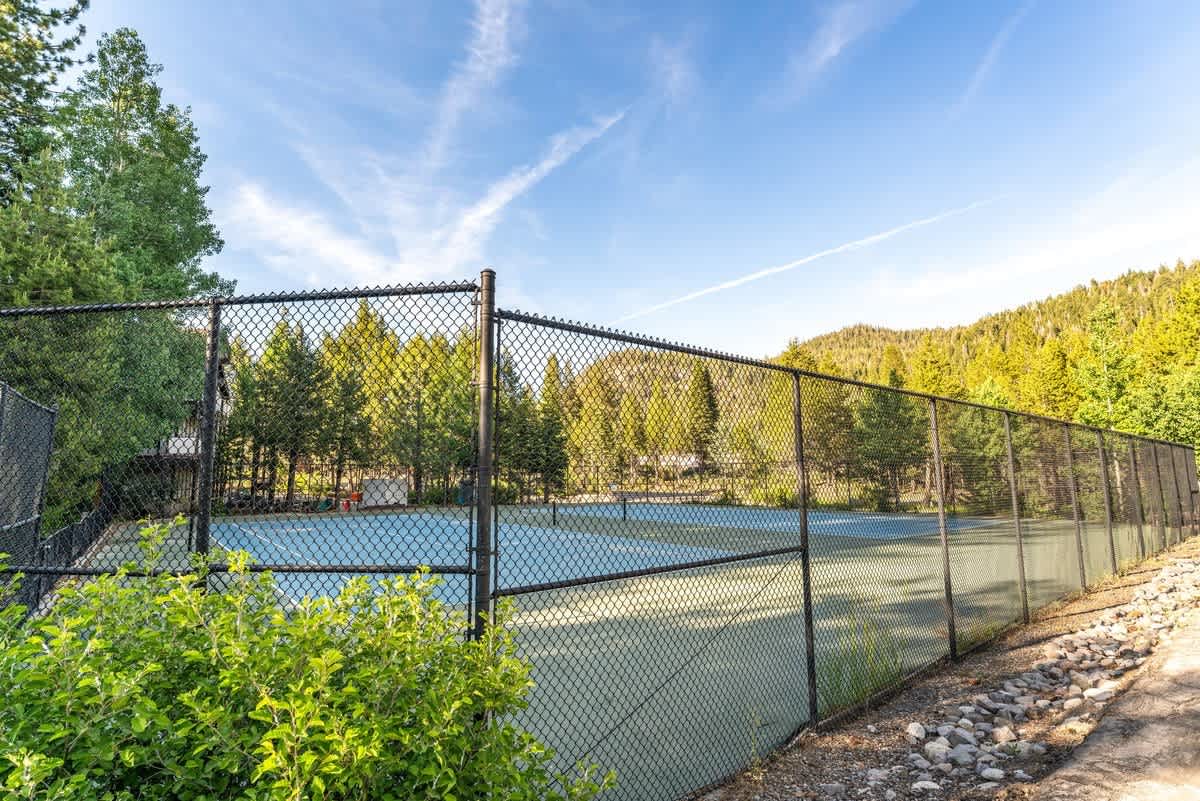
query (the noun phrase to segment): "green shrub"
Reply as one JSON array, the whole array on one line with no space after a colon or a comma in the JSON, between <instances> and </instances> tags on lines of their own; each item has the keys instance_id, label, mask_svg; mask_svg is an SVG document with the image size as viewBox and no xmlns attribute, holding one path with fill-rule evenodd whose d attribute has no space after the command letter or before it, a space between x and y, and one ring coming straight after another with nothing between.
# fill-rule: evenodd
<instances>
[{"instance_id":1,"label":"green shrub","mask_svg":"<svg viewBox=\"0 0 1200 801\"><path fill-rule=\"evenodd\" d=\"M586 766L573 778L551 775L548 750L510 722L530 687L529 666L517 657L505 607L480 641L464 639L465 616L446 607L432 595L437 580L424 573L372 583L361 577L348 582L338 597L306 600L283 611L270 574L248 572L246 553L231 554L231 573L208 575L202 567L186 577L135 578L127 570L61 589L56 605L43 618L27 622L15 604L0 614L0 799L245 799L249 801L428 799L582 800L592 798L612 781ZM148 567L154 567L156 545L166 537L166 526L149 529Z\"/></svg>"}]
</instances>

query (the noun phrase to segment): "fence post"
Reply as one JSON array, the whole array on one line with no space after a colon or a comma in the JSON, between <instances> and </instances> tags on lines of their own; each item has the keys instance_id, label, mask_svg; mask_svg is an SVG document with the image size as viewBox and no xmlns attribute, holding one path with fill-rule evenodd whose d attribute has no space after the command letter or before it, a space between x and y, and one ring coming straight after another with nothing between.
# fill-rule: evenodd
<instances>
[{"instance_id":1,"label":"fence post","mask_svg":"<svg viewBox=\"0 0 1200 801\"><path fill-rule=\"evenodd\" d=\"M930 425L934 464L935 482L937 493L939 533L941 546L943 575L950 658L957 661L958 655L955 614L953 604L953 597L949 555L948 536L944 498L944 478L941 454L936 399L929 398Z\"/></svg>"},{"instance_id":2,"label":"fence post","mask_svg":"<svg viewBox=\"0 0 1200 801\"><path fill-rule=\"evenodd\" d=\"M1132 493L1132 507L1135 513L1135 520L1138 540L1139 554L1139 559L1145 559L1147 555L1144 533L1144 514L1138 465L1136 440L1130 438L1129 443L1129 453L1132 477L1131 489Z\"/></svg>"},{"instance_id":3,"label":"fence post","mask_svg":"<svg viewBox=\"0 0 1200 801\"><path fill-rule=\"evenodd\" d=\"M495 365L494 338L495 306L494 290L495 274L492 269L484 269L480 276L478 329L479 337L479 351L477 371L478 393L478 432L475 497L476 501L475 574L474 607L472 613L474 638L481 638L491 618L491 592L490 580L492 508L493 424L493 388Z\"/></svg>"},{"instance_id":4,"label":"fence post","mask_svg":"<svg viewBox=\"0 0 1200 801\"><path fill-rule=\"evenodd\" d=\"M1191 513L1191 522L1192 536L1195 536L1200 528L1200 509L1198 505L1200 501L1200 493L1192 489L1197 478L1196 471L1196 455L1194 446L1187 446L1185 450L1185 472L1187 476L1188 490Z\"/></svg>"},{"instance_id":5,"label":"fence post","mask_svg":"<svg viewBox=\"0 0 1200 801\"><path fill-rule=\"evenodd\" d=\"M1069 484L1076 543L1078 565L1081 590L1087 586L1082 537L1082 526L1080 510L1078 499L1077 484L1074 463L1070 424L1064 424L1063 429L1066 448Z\"/></svg>"},{"instance_id":6,"label":"fence post","mask_svg":"<svg viewBox=\"0 0 1200 801\"><path fill-rule=\"evenodd\" d=\"M1003 416L1005 440L1006 445L1012 510L1016 534L1018 569L1019 590L1022 612L1022 621L1028 624L1030 620L1024 559L1023 538L1023 532L1020 514L1014 453L1012 443L1010 419L1010 412L1004 411Z\"/></svg>"},{"instance_id":7,"label":"fence post","mask_svg":"<svg viewBox=\"0 0 1200 801\"><path fill-rule=\"evenodd\" d=\"M807 687L809 710L809 722L815 724L819 716L815 650L814 623L808 517L809 487L804 451L802 404L802 398L799 374L792 372L793 397L794 445L800 515L799 523L802 576L803 615L805 630Z\"/></svg>"},{"instance_id":8,"label":"fence post","mask_svg":"<svg viewBox=\"0 0 1200 801\"><path fill-rule=\"evenodd\" d=\"M1105 524L1111 568L1114 575L1118 572L1118 566L1113 529L1112 501L1108 460L1103 431L1097 430L1097 437L1098 449L1101 465L1101 471L1102 489L1104 497Z\"/></svg>"},{"instance_id":9,"label":"fence post","mask_svg":"<svg viewBox=\"0 0 1200 801\"><path fill-rule=\"evenodd\" d=\"M1172 473L1173 480L1175 488L1178 513L1179 530L1178 537L1178 541L1182 542L1185 537L1184 532L1185 517L1184 516L1183 497L1180 491L1178 462L1175 446L1170 446Z\"/></svg>"},{"instance_id":10,"label":"fence post","mask_svg":"<svg viewBox=\"0 0 1200 801\"><path fill-rule=\"evenodd\" d=\"M1153 457L1151 465L1154 484L1154 493L1156 524L1159 532L1160 550L1164 549L1168 546L1167 538L1166 511L1158 452L1156 444L1149 443Z\"/></svg>"},{"instance_id":11,"label":"fence post","mask_svg":"<svg viewBox=\"0 0 1200 801\"><path fill-rule=\"evenodd\" d=\"M199 554L208 554L210 547L210 535L217 407L217 398L219 390L221 305L220 299L214 298L209 305L208 334L205 362L205 376L201 414L200 449L197 484L198 494L196 516L195 547Z\"/></svg>"}]
</instances>

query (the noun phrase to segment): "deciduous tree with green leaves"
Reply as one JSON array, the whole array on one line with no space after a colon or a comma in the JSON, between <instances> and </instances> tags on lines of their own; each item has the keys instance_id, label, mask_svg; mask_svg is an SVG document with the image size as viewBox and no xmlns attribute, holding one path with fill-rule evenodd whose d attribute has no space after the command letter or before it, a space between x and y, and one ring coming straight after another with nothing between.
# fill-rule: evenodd
<instances>
[{"instance_id":1,"label":"deciduous tree with green leaves","mask_svg":"<svg viewBox=\"0 0 1200 801\"><path fill-rule=\"evenodd\" d=\"M223 244L207 206L208 187L201 183L201 171L205 160L189 110L163 101L161 89L155 81L163 67L152 62L137 32L123 27L100 38L94 67L84 71L74 86L65 92L56 115L60 148L64 154L67 174L77 200L78 212L92 218L98 240L109 241L121 284L136 298L173 298L232 291L232 284L200 268L203 259L219 252Z\"/></svg>"}]
</instances>

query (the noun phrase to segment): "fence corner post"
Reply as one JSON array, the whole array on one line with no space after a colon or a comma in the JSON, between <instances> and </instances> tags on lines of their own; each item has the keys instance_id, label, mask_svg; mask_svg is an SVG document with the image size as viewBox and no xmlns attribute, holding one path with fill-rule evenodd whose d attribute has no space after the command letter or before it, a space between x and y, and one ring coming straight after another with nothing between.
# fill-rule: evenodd
<instances>
[{"instance_id":1,"label":"fence corner post","mask_svg":"<svg viewBox=\"0 0 1200 801\"><path fill-rule=\"evenodd\" d=\"M1080 582L1080 589L1086 589L1087 583L1082 533L1082 522L1078 494L1077 479L1073 455L1073 448L1071 436L1071 427L1070 423L1063 423L1063 429L1067 460L1068 481L1074 526L1078 567Z\"/></svg>"},{"instance_id":2,"label":"fence corner post","mask_svg":"<svg viewBox=\"0 0 1200 801\"><path fill-rule=\"evenodd\" d=\"M493 402L495 363L494 336L495 312L495 272L489 268L480 273L478 324L479 349L477 371L478 399L476 472L475 513L474 574L475 580L472 615L472 636L477 639L482 637L492 617L492 594L490 564L492 556L492 525L493 519L492 478L494 453L493 448Z\"/></svg>"},{"instance_id":3,"label":"fence corner post","mask_svg":"<svg viewBox=\"0 0 1200 801\"><path fill-rule=\"evenodd\" d=\"M195 538L195 551L205 556L210 550L210 535L215 454L215 443L217 419L217 399L219 391L220 354L221 299L214 298L209 302L208 332L205 362L205 374L200 423L200 448L197 481L197 500Z\"/></svg>"},{"instance_id":4,"label":"fence corner post","mask_svg":"<svg viewBox=\"0 0 1200 801\"><path fill-rule=\"evenodd\" d=\"M958 660L958 650L949 553L948 534L944 499L945 495L943 465L940 446L940 440L936 400L932 396L929 400L931 437L938 510L938 523L941 548L944 583L945 606L949 645L949 655L952 660Z\"/></svg>"},{"instance_id":5,"label":"fence corner post","mask_svg":"<svg viewBox=\"0 0 1200 801\"><path fill-rule=\"evenodd\" d=\"M1030 620L1027 585L1024 557L1023 531L1020 514L1019 497L1014 452L1012 442L1010 416L1009 411L1003 411L1003 418L1009 477L1011 504L1016 536L1018 571L1018 581L1023 623L1028 624Z\"/></svg>"},{"instance_id":6,"label":"fence corner post","mask_svg":"<svg viewBox=\"0 0 1200 801\"><path fill-rule=\"evenodd\" d=\"M798 500L800 515L799 524L802 576L802 596L806 654L806 669L809 723L815 725L819 715L818 689L816 669L813 602L808 512L809 498L809 485L804 452L804 440L801 385L798 373L792 372L794 439L794 446L797 478Z\"/></svg>"}]
</instances>

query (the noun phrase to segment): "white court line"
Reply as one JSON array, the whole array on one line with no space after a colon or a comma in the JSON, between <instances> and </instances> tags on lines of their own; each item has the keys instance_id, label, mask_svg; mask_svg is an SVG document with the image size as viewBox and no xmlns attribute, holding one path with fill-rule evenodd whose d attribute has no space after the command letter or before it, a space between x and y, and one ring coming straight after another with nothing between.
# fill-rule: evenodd
<instances>
[{"instance_id":1,"label":"white court line","mask_svg":"<svg viewBox=\"0 0 1200 801\"><path fill-rule=\"evenodd\" d=\"M227 524L244 532L274 547L283 552L292 555L303 562L301 563L316 566L320 563L269 538L258 533L253 530L231 521L226 521Z\"/></svg>"}]
</instances>

